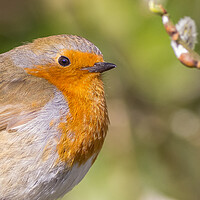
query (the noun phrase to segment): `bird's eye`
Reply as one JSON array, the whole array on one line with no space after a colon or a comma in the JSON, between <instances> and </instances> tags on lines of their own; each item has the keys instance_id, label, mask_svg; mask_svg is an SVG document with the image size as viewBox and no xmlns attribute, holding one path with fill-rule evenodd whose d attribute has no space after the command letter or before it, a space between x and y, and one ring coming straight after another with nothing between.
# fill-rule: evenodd
<instances>
[{"instance_id":1,"label":"bird's eye","mask_svg":"<svg viewBox=\"0 0 200 200\"><path fill-rule=\"evenodd\" d=\"M64 67L70 65L70 61L69 58L68 58L64 56L60 56L58 60L58 63L62 66Z\"/></svg>"}]
</instances>

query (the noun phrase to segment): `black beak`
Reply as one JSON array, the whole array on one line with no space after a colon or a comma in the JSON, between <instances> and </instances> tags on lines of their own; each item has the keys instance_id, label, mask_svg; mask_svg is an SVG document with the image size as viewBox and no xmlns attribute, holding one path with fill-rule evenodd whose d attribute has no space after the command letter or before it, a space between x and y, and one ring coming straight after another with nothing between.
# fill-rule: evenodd
<instances>
[{"instance_id":1,"label":"black beak","mask_svg":"<svg viewBox=\"0 0 200 200\"><path fill-rule=\"evenodd\" d=\"M83 68L83 70L87 70L92 73L101 73L105 71L107 71L116 67L116 65L111 63L101 62L97 62L99 63L95 63L93 67L89 67Z\"/></svg>"}]
</instances>

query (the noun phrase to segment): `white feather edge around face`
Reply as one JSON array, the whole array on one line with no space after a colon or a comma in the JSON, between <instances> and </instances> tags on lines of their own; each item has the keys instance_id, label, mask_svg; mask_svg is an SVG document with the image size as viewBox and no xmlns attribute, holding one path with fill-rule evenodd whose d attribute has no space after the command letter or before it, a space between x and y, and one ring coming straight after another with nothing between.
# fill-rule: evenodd
<instances>
[{"instance_id":1,"label":"white feather edge around face","mask_svg":"<svg viewBox=\"0 0 200 200\"><path fill-rule=\"evenodd\" d=\"M53 200L61 197L81 181L91 166L93 160L96 155L94 155L85 163L81 165L76 164L71 168L67 167L65 163L62 162L55 164L58 159L58 155L56 151L56 147L60 136L56 127L49 126L53 119L55 123L65 116L67 112L69 112L68 106L62 94L56 90L54 98L39 112L37 117L26 124L16 127L19 131L9 133L5 131L1 132L2 136L8 137L7 138L6 142L0 140L0 151L4 152L4 156L0 154L0 199L25 200ZM47 147L47 154L44 158L44 151ZM15 137L11 136L15 133Z\"/></svg>"}]
</instances>

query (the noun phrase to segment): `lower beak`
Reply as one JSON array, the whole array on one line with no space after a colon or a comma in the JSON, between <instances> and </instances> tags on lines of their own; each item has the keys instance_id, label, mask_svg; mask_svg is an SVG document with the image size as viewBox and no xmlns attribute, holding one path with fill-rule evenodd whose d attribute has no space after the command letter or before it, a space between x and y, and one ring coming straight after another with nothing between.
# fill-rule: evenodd
<instances>
[{"instance_id":1,"label":"lower beak","mask_svg":"<svg viewBox=\"0 0 200 200\"><path fill-rule=\"evenodd\" d=\"M83 70L87 70L92 73L102 73L102 72L110 70L116 67L116 65L111 63L101 62L97 62L99 63L95 63L94 66L90 67L83 68Z\"/></svg>"}]
</instances>

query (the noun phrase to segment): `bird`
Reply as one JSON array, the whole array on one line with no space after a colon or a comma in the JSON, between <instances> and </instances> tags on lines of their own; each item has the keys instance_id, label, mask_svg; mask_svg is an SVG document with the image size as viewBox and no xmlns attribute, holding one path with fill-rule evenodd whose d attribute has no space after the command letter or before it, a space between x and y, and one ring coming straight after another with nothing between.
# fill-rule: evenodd
<instances>
[{"instance_id":1,"label":"bird","mask_svg":"<svg viewBox=\"0 0 200 200\"><path fill-rule=\"evenodd\" d=\"M116 64L105 62L101 51L91 42L79 36L63 34L45 37L36 39L31 42L15 48L7 52L0 54L0 200L55 200L62 197L76 186L84 177L96 159L102 147L108 130L109 120L102 77L102 73L116 67Z\"/></svg>"}]
</instances>

